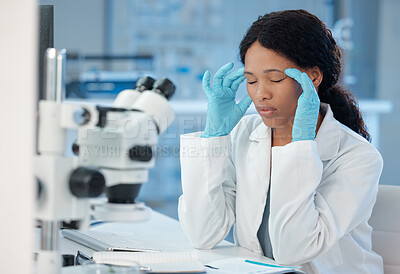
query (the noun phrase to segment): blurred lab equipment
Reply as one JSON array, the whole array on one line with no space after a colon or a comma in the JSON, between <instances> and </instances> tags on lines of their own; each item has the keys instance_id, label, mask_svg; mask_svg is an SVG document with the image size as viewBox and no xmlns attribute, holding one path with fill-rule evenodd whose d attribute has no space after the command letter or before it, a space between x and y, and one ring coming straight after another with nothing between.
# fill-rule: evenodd
<instances>
[{"instance_id":1,"label":"blurred lab equipment","mask_svg":"<svg viewBox=\"0 0 400 274\"><path fill-rule=\"evenodd\" d=\"M67 56L66 77L65 81L66 89L66 98L97 98L101 97L110 99L115 97L122 91L135 86L138 79L146 75L153 75L154 59L153 55L145 54L117 55L95 55L85 54L78 52L69 52Z\"/></svg>"},{"instance_id":2,"label":"blurred lab equipment","mask_svg":"<svg viewBox=\"0 0 400 274\"><path fill-rule=\"evenodd\" d=\"M138 80L135 89L120 92L110 108L87 103L66 102L64 76L66 51L51 48L46 51L45 68L45 99L39 102L38 153L35 157L35 174L38 184L38 193L36 217L41 222L40 248L38 262L38 274L59 273L61 269L61 257L58 253L58 235L61 222L68 223L69 227L77 229L88 229L90 217L90 198L98 197L105 191L107 200L94 206L94 215L105 221L122 220L142 220L150 217L151 210L143 204L135 204L135 199L139 192L141 184L148 180L148 170L155 165L154 153L159 134L163 133L174 119L174 112L167 101L175 92L175 85L166 78L155 81L152 77L144 77ZM67 130L78 130L78 138L72 149L77 156L65 156Z\"/></svg>"}]
</instances>

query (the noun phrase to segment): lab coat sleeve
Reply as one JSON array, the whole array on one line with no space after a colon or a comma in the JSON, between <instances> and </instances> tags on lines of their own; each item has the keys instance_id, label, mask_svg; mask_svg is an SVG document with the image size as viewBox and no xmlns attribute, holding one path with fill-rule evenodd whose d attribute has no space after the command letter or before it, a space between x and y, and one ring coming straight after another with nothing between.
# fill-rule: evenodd
<instances>
[{"instance_id":1,"label":"lab coat sleeve","mask_svg":"<svg viewBox=\"0 0 400 274\"><path fill-rule=\"evenodd\" d=\"M383 167L383 162L379 153L367 144L368 149L359 149L349 150L331 163L331 174L323 174L323 165L318 155L316 141L299 141L280 147L273 148L272 155L271 206L269 228L274 257L277 262L282 264L297 265L307 263L330 249L340 238L363 222L369 219L376 199L379 178Z\"/></svg>"},{"instance_id":2,"label":"lab coat sleeve","mask_svg":"<svg viewBox=\"0 0 400 274\"><path fill-rule=\"evenodd\" d=\"M236 195L235 176L235 172L232 161L230 157L230 140L229 136L216 137L212 138L200 138L200 133L193 133L181 136L181 174L183 195L179 198L178 213L180 222L183 229L194 247L201 249L211 249L225 238L229 232L235 220L235 199Z\"/></svg>"}]
</instances>

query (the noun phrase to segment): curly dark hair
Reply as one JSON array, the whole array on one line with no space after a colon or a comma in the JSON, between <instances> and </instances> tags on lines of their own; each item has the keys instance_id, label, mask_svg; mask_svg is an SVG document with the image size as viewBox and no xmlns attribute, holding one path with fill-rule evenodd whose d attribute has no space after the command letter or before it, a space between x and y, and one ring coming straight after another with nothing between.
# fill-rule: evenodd
<instances>
[{"instance_id":1,"label":"curly dark hair","mask_svg":"<svg viewBox=\"0 0 400 274\"><path fill-rule=\"evenodd\" d=\"M319 18L312 14L304 10L286 10L284 11L272 12L258 18L248 30L241 42L239 47L240 51L240 57L243 64L245 63L245 56L247 51L253 43L257 41L264 47L274 51L278 54L290 60L300 67L305 69L317 66L323 74L323 79L319 87L318 94L321 102L328 103L332 110L335 118L340 122L370 141L371 139L359 109L357 100L353 94L341 86L337 84L339 78L341 73L341 52L334 39L331 32Z\"/></svg>"}]
</instances>

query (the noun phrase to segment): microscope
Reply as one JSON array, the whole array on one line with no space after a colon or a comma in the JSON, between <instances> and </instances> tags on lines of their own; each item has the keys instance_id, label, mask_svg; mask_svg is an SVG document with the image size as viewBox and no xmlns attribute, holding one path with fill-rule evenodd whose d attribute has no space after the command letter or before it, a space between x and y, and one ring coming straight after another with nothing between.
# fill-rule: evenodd
<instances>
[{"instance_id":1,"label":"microscope","mask_svg":"<svg viewBox=\"0 0 400 274\"><path fill-rule=\"evenodd\" d=\"M172 96L175 88L172 82L165 78L155 81L150 76L139 79L134 90L125 90L118 94L111 108L107 107L97 107L99 118L98 124L94 127L83 127L78 130L79 164L83 166L97 166L105 177L107 202L93 204L93 212L96 219L110 221L129 221L144 220L150 217L150 209L135 200L143 183L148 181L148 170L155 165L155 155L158 135L164 132L174 119L174 113L168 103L168 99Z\"/></svg>"},{"instance_id":2,"label":"microscope","mask_svg":"<svg viewBox=\"0 0 400 274\"><path fill-rule=\"evenodd\" d=\"M64 79L66 50L47 49L45 63L45 99L39 102L38 138L38 154L34 157L35 173L38 184L38 192L36 217L41 224L40 250L38 256L38 274L61 273L61 257L58 251L59 232L61 223L67 223L74 229L88 229L90 219L90 211L92 207L95 218L105 221L129 221L144 220L150 217L151 210L143 204L135 201L142 184L148 180L148 169L155 166L155 155L158 136L164 132L174 119L174 113L168 102L175 90L174 84L166 78L157 80L146 76L138 80L135 89L121 91L111 106L100 106L88 103L65 102L65 88ZM77 141L71 146L76 156L66 156L68 130L77 130ZM107 198L105 202L98 203L91 206L92 198L98 197L105 192Z\"/></svg>"}]
</instances>

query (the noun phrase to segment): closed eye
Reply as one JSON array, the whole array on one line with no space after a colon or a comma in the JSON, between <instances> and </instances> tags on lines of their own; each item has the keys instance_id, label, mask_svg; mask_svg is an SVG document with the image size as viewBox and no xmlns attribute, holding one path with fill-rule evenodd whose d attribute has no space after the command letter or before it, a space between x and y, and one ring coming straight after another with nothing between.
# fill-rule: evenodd
<instances>
[{"instance_id":1,"label":"closed eye","mask_svg":"<svg viewBox=\"0 0 400 274\"><path fill-rule=\"evenodd\" d=\"M276 80L270 80L271 82L278 83L282 81L288 77L285 77L279 80L274 81Z\"/></svg>"},{"instance_id":2,"label":"closed eye","mask_svg":"<svg viewBox=\"0 0 400 274\"><path fill-rule=\"evenodd\" d=\"M251 84L249 85L256 83L258 81L254 81L250 82L248 80L248 84Z\"/></svg>"}]
</instances>

